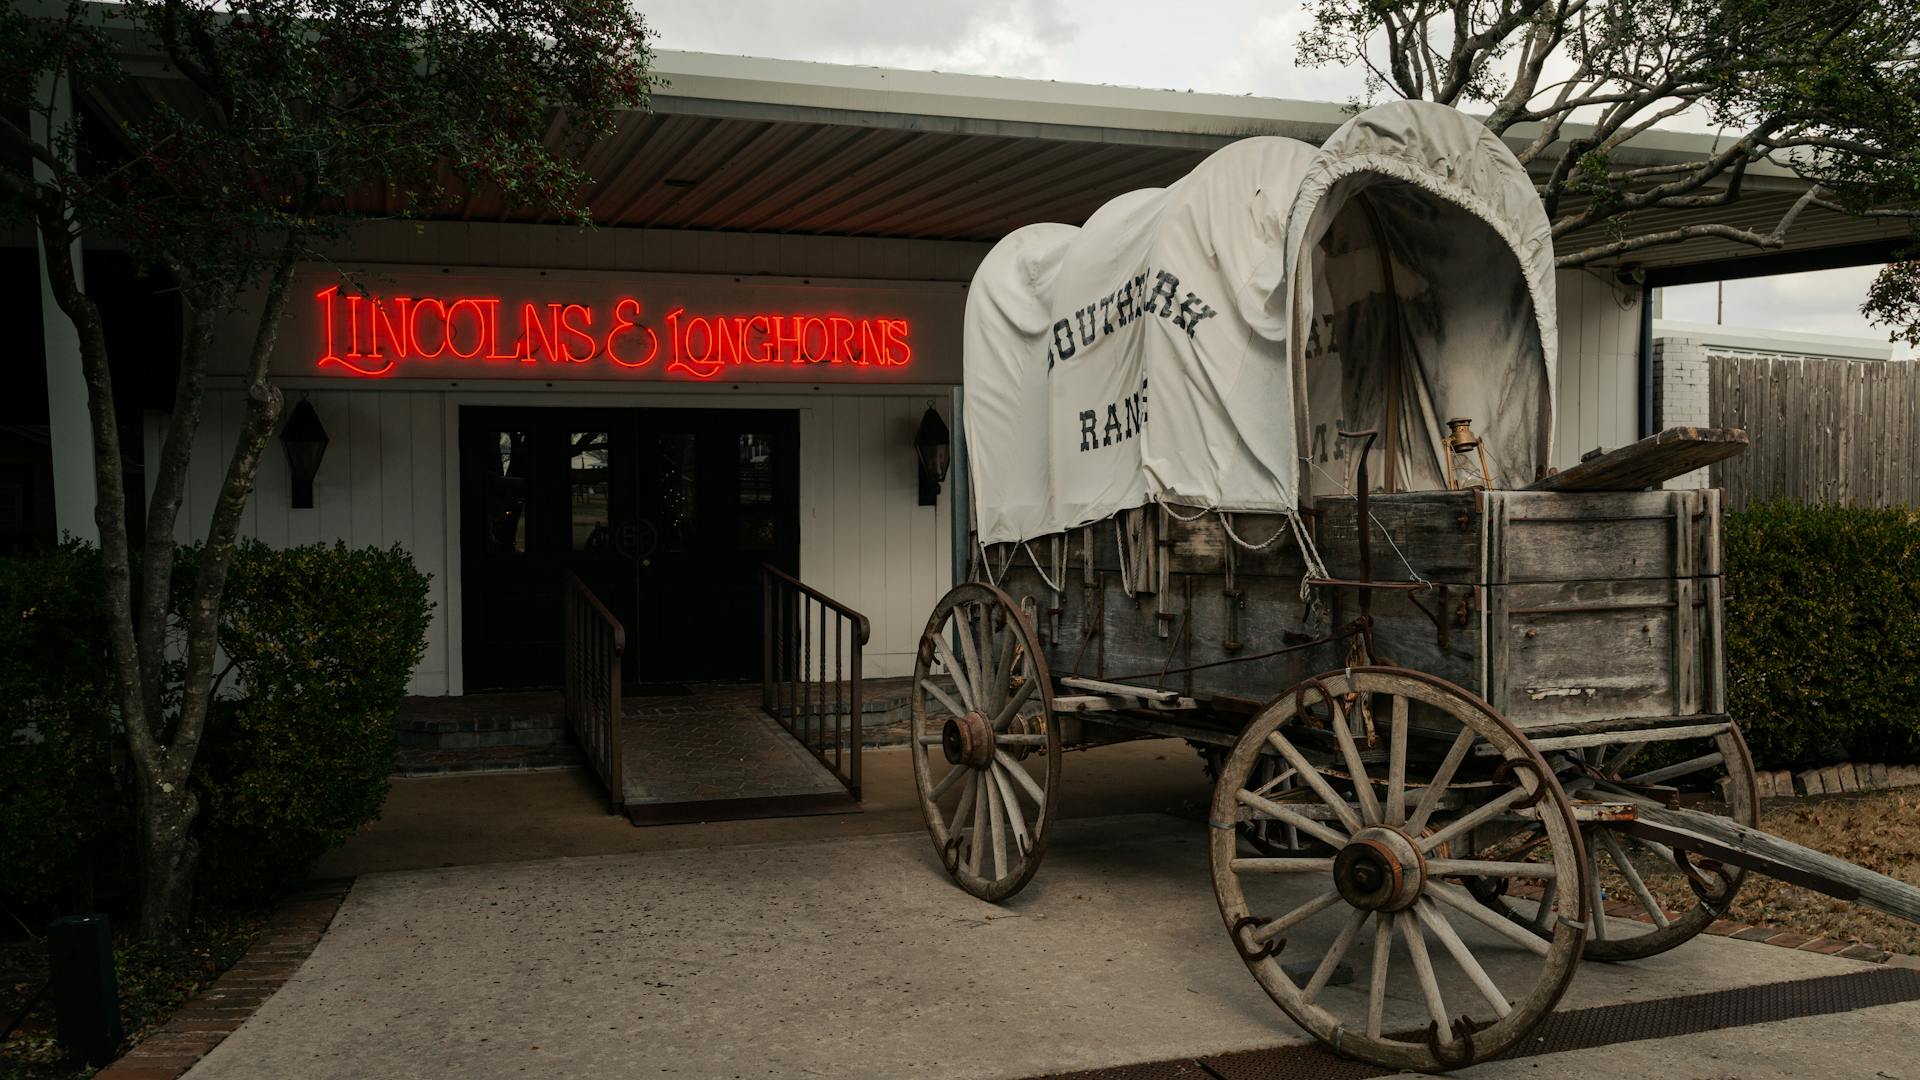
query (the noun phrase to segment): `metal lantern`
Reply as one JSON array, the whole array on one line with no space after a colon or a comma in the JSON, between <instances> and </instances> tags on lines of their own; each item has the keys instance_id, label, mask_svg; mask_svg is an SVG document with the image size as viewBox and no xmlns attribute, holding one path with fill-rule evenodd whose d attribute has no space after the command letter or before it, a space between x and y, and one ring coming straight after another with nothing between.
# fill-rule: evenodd
<instances>
[{"instance_id":1,"label":"metal lantern","mask_svg":"<svg viewBox=\"0 0 1920 1080\"><path fill-rule=\"evenodd\" d=\"M314 507L313 485L329 442L329 438L313 406L303 397L293 408L281 433L281 439L287 455L292 475L292 508L309 509Z\"/></svg>"},{"instance_id":2,"label":"metal lantern","mask_svg":"<svg viewBox=\"0 0 1920 1080\"><path fill-rule=\"evenodd\" d=\"M950 463L949 428L930 403L920 422L914 441L914 445L918 466L919 492L918 504L922 506L936 505L942 484L946 479Z\"/></svg>"}]
</instances>

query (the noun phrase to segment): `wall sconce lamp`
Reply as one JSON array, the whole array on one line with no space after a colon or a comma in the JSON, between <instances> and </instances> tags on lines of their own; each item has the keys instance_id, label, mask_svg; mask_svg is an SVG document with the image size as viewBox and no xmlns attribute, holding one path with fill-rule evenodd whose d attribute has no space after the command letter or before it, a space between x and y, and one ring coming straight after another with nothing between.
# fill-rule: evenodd
<instances>
[{"instance_id":1,"label":"wall sconce lamp","mask_svg":"<svg viewBox=\"0 0 1920 1080\"><path fill-rule=\"evenodd\" d=\"M942 484L947 476L950 464L949 429L930 402L914 437L914 447L918 465L918 505L932 506L937 504Z\"/></svg>"},{"instance_id":2,"label":"wall sconce lamp","mask_svg":"<svg viewBox=\"0 0 1920 1080\"><path fill-rule=\"evenodd\" d=\"M292 507L296 509L311 509L314 505L314 482L328 444L329 438L312 405L304 396L292 409L281 433L281 440L286 452L292 475Z\"/></svg>"}]
</instances>

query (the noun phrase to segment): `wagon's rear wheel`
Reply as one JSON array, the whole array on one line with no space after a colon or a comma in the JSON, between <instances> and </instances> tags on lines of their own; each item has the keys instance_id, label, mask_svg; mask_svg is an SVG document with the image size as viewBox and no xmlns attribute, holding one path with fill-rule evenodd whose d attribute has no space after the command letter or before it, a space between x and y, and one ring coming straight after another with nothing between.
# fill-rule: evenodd
<instances>
[{"instance_id":1,"label":"wagon's rear wheel","mask_svg":"<svg viewBox=\"0 0 1920 1080\"><path fill-rule=\"evenodd\" d=\"M1558 1002L1581 955L1578 902L1544 940L1480 905L1462 884L1473 877L1559 880L1573 897L1585 897L1585 857L1569 801L1543 759L1513 726L1480 699L1444 681L1400 668L1353 668L1308 681L1270 705L1250 723L1224 766L1212 804L1210 853L1216 897L1235 947L1261 985L1291 1018L1338 1052L1395 1069L1445 1070L1492 1057L1519 1043ZM1517 864L1476 858L1465 852L1478 828L1536 821L1541 825L1540 861ZM1242 844L1247 821L1279 821L1333 851L1325 856L1249 857ZM1260 779L1265 758L1277 758L1284 766ZM1282 796L1282 776L1301 785Z\"/></svg>"},{"instance_id":2,"label":"wagon's rear wheel","mask_svg":"<svg viewBox=\"0 0 1920 1080\"><path fill-rule=\"evenodd\" d=\"M1595 903L1613 916L1595 920L1585 942L1585 958L1618 962L1646 958L1671 949L1704 931L1730 904L1746 873L1734 866L1684 867L1669 848L1593 823L1583 830ZM1742 825L1758 827L1758 792L1752 760L1737 725L1715 737L1673 741L1642 741L1626 733L1616 741L1549 754L1575 797L1599 801L1647 802L1657 806L1666 795L1717 793L1721 800L1709 804ZM1556 897L1551 891L1520 906L1497 888L1483 885L1475 891L1486 903L1539 933L1549 933ZM1522 847L1531 837L1515 836L1502 845L1511 851ZM1727 784L1718 790L1710 783L1722 772ZM1698 875L1701 890L1688 882Z\"/></svg>"},{"instance_id":3,"label":"wagon's rear wheel","mask_svg":"<svg viewBox=\"0 0 1920 1080\"><path fill-rule=\"evenodd\" d=\"M915 777L928 830L946 869L968 893L995 902L1017 893L1032 878L1044 853L1046 834L1054 817L1061 753L1058 728L1053 721L1051 680L1030 618L1005 592L983 582L956 586L937 605L923 634L917 654L910 717Z\"/></svg>"}]
</instances>

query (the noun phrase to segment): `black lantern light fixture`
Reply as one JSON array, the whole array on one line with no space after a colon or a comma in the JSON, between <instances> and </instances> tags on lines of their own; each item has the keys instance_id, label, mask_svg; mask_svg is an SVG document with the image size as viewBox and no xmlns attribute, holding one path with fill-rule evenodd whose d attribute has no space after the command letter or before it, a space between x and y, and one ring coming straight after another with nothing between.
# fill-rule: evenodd
<instances>
[{"instance_id":1,"label":"black lantern light fixture","mask_svg":"<svg viewBox=\"0 0 1920 1080\"><path fill-rule=\"evenodd\" d=\"M287 455L292 475L292 508L311 509L314 505L314 482L328 444L329 438L314 408L303 396L294 406L281 433L281 439Z\"/></svg>"},{"instance_id":2,"label":"black lantern light fixture","mask_svg":"<svg viewBox=\"0 0 1920 1080\"><path fill-rule=\"evenodd\" d=\"M918 466L918 503L922 506L932 506L937 504L942 484L947 476L950 463L949 429L930 402L913 439Z\"/></svg>"}]
</instances>

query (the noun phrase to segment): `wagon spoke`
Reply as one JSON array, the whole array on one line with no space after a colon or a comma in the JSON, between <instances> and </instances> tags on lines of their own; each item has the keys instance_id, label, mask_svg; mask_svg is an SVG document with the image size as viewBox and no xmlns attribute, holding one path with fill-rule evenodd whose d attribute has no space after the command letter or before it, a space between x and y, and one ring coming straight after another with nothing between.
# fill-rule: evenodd
<instances>
[{"instance_id":1,"label":"wagon spoke","mask_svg":"<svg viewBox=\"0 0 1920 1080\"><path fill-rule=\"evenodd\" d=\"M1007 753L996 749L994 757L995 763L1009 773L1027 795L1031 798L1037 809L1044 809L1046 798L1045 791L1029 772Z\"/></svg>"},{"instance_id":2,"label":"wagon spoke","mask_svg":"<svg viewBox=\"0 0 1920 1080\"><path fill-rule=\"evenodd\" d=\"M1235 795L1241 804L1268 818L1279 821L1308 834L1337 849L1346 845L1349 837L1286 807L1263 798L1250 791L1242 790Z\"/></svg>"},{"instance_id":3,"label":"wagon spoke","mask_svg":"<svg viewBox=\"0 0 1920 1080\"><path fill-rule=\"evenodd\" d=\"M1464 891L1440 882L1428 881L1428 893L1443 903L1527 949L1543 956L1547 955L1551 948L1550 943L1516 925L1506 918L1482 906Z\"/></svg>"},{"instance_id":4,"label":"wagon spoke","mask_svg":"<svg viewBox=\"0 0 1920 1080\"><path fill-rule=\"evenodd\" d=\"M1003 626L1004 632L996 669L998 673L998 686L1001 693L1005 694L1006 686L1013 673L1015 647L1018 639L1012 624L1012 618L1010 614Z\"/></svg>"},{"instance_id":5,"label":"wagon spoke","mask_svg":"<svg viewBox=\"0 0 1920 1080\"><path fill-rule=\"evenodd\" d=\"M955 610L960 614L956 623L955 637L959 640L969 680L974 692L968 703L973 708L984 710L988 707L987 691L975 640L972 610L982 606L976 603Z\"/></svg>"},{"instance_id":6,"label":"wagon spoke","mask_svg":"<svg viewBox=\"0 0 1920 1080\"><path fill-rule=\"evenodd\" d=\"M1289 790L1292 786L1287 783L1297 775L1297 770L1290 767L1279 772L1255 789L1251 789L1256 795L1267 796L1273 793L1275 789ZM1287 785L1285 789L1281 787Z\"/></svg>"},{"instance_id":7,"label":"wagon spoke","mask_svg":"<svg viewBox=\"0 0 1920 1080\"><path fill-rule=\"evenodd\" d=\"M992 723L992 730L996 732L1004 731L1031 697L1037 688L1037 680L1029 676L1001 708Z\"/></svg>"},{"instance_id":8,"label":"wagon spoke","mask_svg":"<svg viewBox=\"0 0 1920 1080\"><path fill-rule=\"evenodd\" d=\"M1602 884L1598 869L1598 851L1590 845L1586 849L1587 867L1591 897L1592 919L1591 917L1592 933L1595 940L1604 941L1610 937L1607 921Z\"/></svg>"},{"instance_id":9,"label":"wagon spoke","mask_svg":"<svg viewBox=\"0 0 1920 1080\"><path fill-rule=\"evenodd\" d=\"M963 765L952 765L948 772L929 792L929 799L937 800L943 795L969 770ZM939 740L934 738L933 742L937 744Z\"/></svg>"},{"instance_id":10,"label":"wagon spoke","mask_svg":"<svg viewBox=\"0 0 1920 1080\"><path fill-rule=\"evenodd\" d=\"M1437 807L1442 796L1476 738L1473 728L1463 727L1423 793L1403 831L1416 837L1423 829L1428 819Z\"/></svg>"},{"instance_id":11,"label":"wagon spoke","mask_svg":"<svg viewBox=\"0 0 1920 1080\"><path fill-rule=\"evenodd\" d=\"M1600 770L1606 774L1617 776L1625 766L1643 750L1647 744L1639 741L1624 743L1604 764Z\"/></svg>"},{"instance_id":12,"label":"wagon spoke","mask_svg":"<svg viewBox=\"0 0 1920 1080\"><path fill-rule=\"evenodd\" d=\"M949 676L953 680L962 700L971 708L976 700L972 686L959 662L955 657L943 631L932 635L932 642L935 653L945 667ZM942 700L952 709L951 701L942 695ZM929 680L922 678L922 684L931 687ZM956 716L966 711L956 709Z\"/></svg>"},{"instance_id":13,"label":"wagon spoke","mask_svg":"<svg viewBox=\"0 0 1920 1080\"><path fill-rule=\"evenodd\" d=\"M1004 770L996 764L988 772L993 778L993 785L1002 803L1015 846L1015 854L1026 855L1031 845L1024 816L1013 788L1013 781L999 774Z\"/></svg>"},{"instance_id":14,"label":"wagon spoke","mask_svg":"<svg viewBox=\"0 0 1920 1080\"><path fill-rule=\"evenodd\" d=\"M1595 831L1601 844L1612 858L1617 868L1656 927L1664 929L1671 924L1663 905L1654 897L1624 848L1610 830L1602 828Z\"/></svg>"},{"instance_id":15,"label":"wagon spoke","mask_svg":"<svg viewBox=\"0 0 1920 1080\"><path fill-rule=\"evenodd\" d=\"M1380 912L1376 920L1366 1022L1366 1033L1369 1038L1378 1038L1381 1034L1395 918L1394 912Z\"/></svg>"},{"instance_id":16,"label":"wagon spoke","mask_svg":"<svg viewBox=\"0 0 1920 1080\"><path fill-rule=\"evenodd\" d=\"M1403 933L1414 969L1432 1018L1441 1031L1450 1031L1450 1023L1445 1002L1438 983L1420 926L1420 918L1416 917L1396 921Z\"/></svg>"},{"instance_id":17,"label":"wagon spoke","mask_svg":"<svg viewBox=\"0 0 1920 1080\"><path fill-rule=\"evenodd\" d=\"M1365 909L1355 908L1302 991L1304 999L1308 1002L1314 1001L1332 977L1351 946L1360 929L1371 913Z\"/></svg>"},{"instance_id":18,"label":"wagon spoke","mask_svg":"<svg viewBox=\"0 0 1920 1080\"><path fill-rule=\"evenodd\" d=\"M1335 792L1318 771L1279 731L1268 733L1267 740L1298 772L1300 777L1329 808L1333 810L1350 833L1359 831L1364 825L1349 803Z\"/></svg>"},{"instance_id":19,"label":"wagon spoke","mask_svg":"<svg viewBox=\"0 0 1920 1080\"><path fill-rule=\"evenodd\" d=\"M1007 873L1006 858L1007 826L1005 820L1005 809L997 778L990 769L981 773L984 788L983 797L988 802L990 837L990 849L994 880L1005 877Z\"/></svg>"},{"instance_id":20,"label":"wagon spoke","mask_svg":"<svg viewBox=\"0 0 1920 1080\"><path fill-rule=\"evenodd\" d=\"M1427 863L1428 874L1441 877L1466 876L1496 878L1552 879L1558 876L1557 868L1549 863L1515 862L1466 859L1429 859Z\"/></svg>"},{"instance_id":21,"label":"wagon spoke","mask_svg":"<svg viewBox=\"0 0 1920 1080\"><path fill-rule=\"evenodd\" d=\"M1537 929L1544 931L1550 927L1557 917L1554 908L1558 890L1558 879L1548 879L1543 887L1537 911L1530 922Z\"/></svg>"},{"instance_id":22,"label":"wagon spoke","mask_svg":"<svg viewBox=\"0 0 1920 1080\"><path fill-rule=\"evenodd\" d=\"M1004 700L1006 689L1004 666L996 666L998 650L994 647L995 633L993 625L995 608L983 607L980 623L980 657L985 685L982 694L981 706L983 711L996 710Z\"/></svg>"},{"instance_id":23,"label":"wagon spoke","mask_svg":"<svg viewBox=\"0 0 1920 1080\"><path fill-rule=\"evenodd\" d=\"M978 774L973 770L967 769L968 776L949 826L944 830L949 838L949 844L957 850L958 843L963 836L976 802L978 791Z\"/></svg>"},{"instance_id":24,"label":"wagon spoke","mask_svg":"<svg viewBox=\"0 0 1920 1080\"><path fill-rule=\"evenodd\" d=\"M975 794L973 812L973 825L969 846L967 866L969 872L977 877L981 873L982 843L988 828L988 804L990 800L984 790L984 780L976 770L971 786Z\"/></svg>"},{"instance_id":25,"label":"wagon spoke","mask_svg":"<svg viewBox=\"0 0 1920 1080\"><path fill-rule=\"evenodd\" d=\"M1408 741L1408 703L1405 695L1395 695L1392 700L1390 736L1389 770L1385 819L1388 824L1398 825L1404 822L1406 815L1406 764Z\"/></svg>"},{"instance_id":26,"label":"wagon spoke","mask_svg":"<svg viewBox=\"0 0 1920 1080\"><path fill-rule=\"evenodd\" d=\"M1628 777L1624 782L1628 784L1655 784L1693 774L1703 770L1723 764L1725 756L1717 751L1712 753Z\"/></svg>"},{"instance_id":27,"label":"wagon spoke","mask_svg":"<svg viewBox=\"0 0 1920 1080\"><path fill-rule=\"evenodd\" d=\"M1380 806L1372 789L1371 781L1345 718L1345 711L1337 701L1328 701L1332 727L1341 753L1350 775L1364 824L1378 824L1381 820ZM1356 699L1356 710L1360 707Z\"/></svg>"},{"instance_id":28,"label":"wagon spoke","mask_svg":"<svg viewBox=\"0 0 1920 1080\"><path fill-rule=\"evenodd\" d=\"M1435 904L1424 897L1415 906L1416 916L1427 930L1431 931L1499 1016L1504 1017L1511 1011L1511 1006L1504 994L1473 955L1468 947Z\"/></svg>"},{"instance_id":29,"label":"wagon spoke","mask_svg":"<svg viewBox=\"0 0 1920 1080\"><path fill-rule=\"evenodd\" d=\"M1532 793L1521 787L1515 787L1498 797L1453 820L1433 834L1415 839L1416 846L1423 852L1437 850L1444 844L1511 809L1521 802L1532 797Z\"/></svg>"},{"instance_id":30,"label":"wagon spoke","mask_svg":"<svg viewBox=\"0 0 1920 1080\"><path fill-rule=\"evenodd\" d=\"M1261 924L1247 935L1251 944L1260 945L1272 940L1307 919L1333 905L1341 899L1337 889L1329 889L1285 915Z\"/></svg>"},{"instance_id":31,"label":"wagon spoke","mask_svg":"<svg viewBox=\"0 0 1920 1080\"><path fill-rule=\"evenodd\" d=\"M964 717L966 710L962 708L936 684L931 679L921 679L921 686L952 715L957 718ZM928 745L938 744L940 740L938 736L927 736L931 741Z\"/></svg>"},{"instance_id":32,"label":"wagon spoke","mask_svg":"<svg viewBox=\"0 0 1920 1080\"><path fill-rule=\"evenodd\" d=\"M1270 873L1287 874L1310 873L1331 873L1334 860L1330 858L1236 858L1231 860L1230 867L1235 873Z\"/></svg>"}]
</instances>

